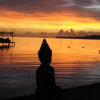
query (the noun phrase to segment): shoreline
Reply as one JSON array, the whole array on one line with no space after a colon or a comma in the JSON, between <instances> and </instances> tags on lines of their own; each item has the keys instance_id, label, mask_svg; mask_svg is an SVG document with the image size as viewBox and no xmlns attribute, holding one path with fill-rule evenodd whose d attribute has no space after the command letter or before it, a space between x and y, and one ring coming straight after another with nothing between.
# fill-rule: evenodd
<instances>
[{"instance_id":1,"label":"shoreline","mask_svg":"<svg viewBox=\"0 0 100 100\"><path fill-rule=\"evenodd\" d=\"M59 100L68 100L66 99L71 100L78 100L76 99L81 100L92 100L90 99L95 100L99 100L100 96L100 84L98 83L96 84L95 84L83 86L73 88L65 89L62 90L61 99ZM36 100L35 95L33 94L25 96L24 96L12 98L6 99L4 100Z\"/></svg>"},{"instance_id":2,"label":"shoreline","mask_svg":"<svg viewBox=\"0 0 100 100\"><path fill-rule=\"evenodd\" d=\"M63 37L57 37L55 38L62 39L78 39L81 40L79 39L88 40L100 40L100 38L75 38Z\"/></svg>"}]
</instances>

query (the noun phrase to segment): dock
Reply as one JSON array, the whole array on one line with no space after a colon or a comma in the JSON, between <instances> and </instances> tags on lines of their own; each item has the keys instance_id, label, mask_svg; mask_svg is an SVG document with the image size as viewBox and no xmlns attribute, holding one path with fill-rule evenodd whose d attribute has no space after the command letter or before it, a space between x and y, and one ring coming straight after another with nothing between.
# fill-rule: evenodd
<instances>
[{"instance_id":1,"label":"dock","mask_svg":"<svg viewBox=\"0 0 100 100\"><path fill-rule=\"evenodd\" d=\"M0 48L5 48L6 46L6 48L15 46L15 42L13 40L13 34L15 33L11 32L0 32Z\"/></svg>"}]
</instances>

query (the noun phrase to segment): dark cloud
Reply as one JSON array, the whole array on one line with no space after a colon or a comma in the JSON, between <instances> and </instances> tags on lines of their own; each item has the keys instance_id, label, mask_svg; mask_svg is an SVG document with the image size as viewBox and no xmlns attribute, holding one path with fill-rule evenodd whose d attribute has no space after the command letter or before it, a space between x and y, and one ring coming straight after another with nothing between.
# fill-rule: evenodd
<instances>
[{"instance_id":1,"label":"dark cloud","mask_svg":"<svg viewBox=\"0 0 100 100\"><path fill-rule=\"evenodd\" d=\"M76 5L84 6L88 6L93 4L95 2L92 0L73 0Z\"/></svg>"},{"instance_id":2,"label":"dark cloud","mask_svg":"<svg viewBox=\"0 0 100 100\"><path fill-rule=\"evenodd\" d=\"M75 12L77 15L77 16L82 17L84 18L89 17L93 18L97 20L100 20L100 5L99 7L100 3L100 0L70 0L73 1L71 6L68 7L70 8L67 7L66 9L69 9L71 12L71 10Z\"/></svg>"},{"instance_id":3,"label":"dark cloud","mask_svg":"<svg viewBox=\"0 0 100 100\"><path fill-rule=\"evenodd\" d=\"M26 13L29 13L40 12L38 11L42 12L46 12L46 13L58 11L59 10L60 12L60 8L58 7L60 7L64 4L65 4L66 1L64 0L52 0L54 1L50 0L0 0L0 6L2 6L6 8L7 9L14 10Z\"/></svg>"},{"instance_id":4,"label":"dark cloud","mask_svg":"<svg viewBox=\"0 0 100 100\"><path fill-rule=\"evenodd\" d=\"M1 6L3 10L4 9L15 11L22 12L27 14L32 13L32 14L41 13L49 13L62 12L66 12L66 13L70 12L74 12L78 15L76 16L87 17L91 17L96 19L99 20L100 14L99 15L100 11L100 7L99 6L100 0L0 0L0 8Z\"/></svg>"}]
</instances>

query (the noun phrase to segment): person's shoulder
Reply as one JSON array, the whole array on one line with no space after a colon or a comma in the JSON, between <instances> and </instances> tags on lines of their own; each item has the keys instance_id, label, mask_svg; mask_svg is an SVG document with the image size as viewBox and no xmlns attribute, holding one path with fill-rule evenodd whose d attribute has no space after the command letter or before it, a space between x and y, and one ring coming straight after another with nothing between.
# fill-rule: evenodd
<instances>
[{"instance_id":1,"label":"person's shoulder","mask_svg":"<svg viewBox=\"0 0 100 100\"><path fill-rule=\"evenodd\" d=\"M50 68L53 72L54 70L54 69L51 65Z\"/></svg>"},{"instance_id":2,"label":"person's shoulder","mask_svg":"<svg viewBox=\"0 0 100 100\"><path fill-rule=\"evenodd\" d=\"M36 71L37 71L41 70L41 66L39 66Z\"/></svg>"}]
</instances>

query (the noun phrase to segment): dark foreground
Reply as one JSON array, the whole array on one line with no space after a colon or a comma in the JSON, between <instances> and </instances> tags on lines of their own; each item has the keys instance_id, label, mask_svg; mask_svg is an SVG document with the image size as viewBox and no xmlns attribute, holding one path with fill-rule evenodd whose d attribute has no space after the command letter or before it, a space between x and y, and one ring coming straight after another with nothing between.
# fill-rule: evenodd
<instances>
[{"instance_id":1,"label":"dark foreground","mask_svg":"<svg viewBox=\"0 0 100 100\"><path fill-rule=\"evenodd\" d=\"M56 98L51 100L78 100L76 99L81 100L100 100L100 84L92 84L94 85L90 85L78 87L69 89L66 89L62 90L61 98ZM9 99L7 100L36 100L35 95L30 95L26 96L20 97Z\"/></svg>"}]
</instances>

